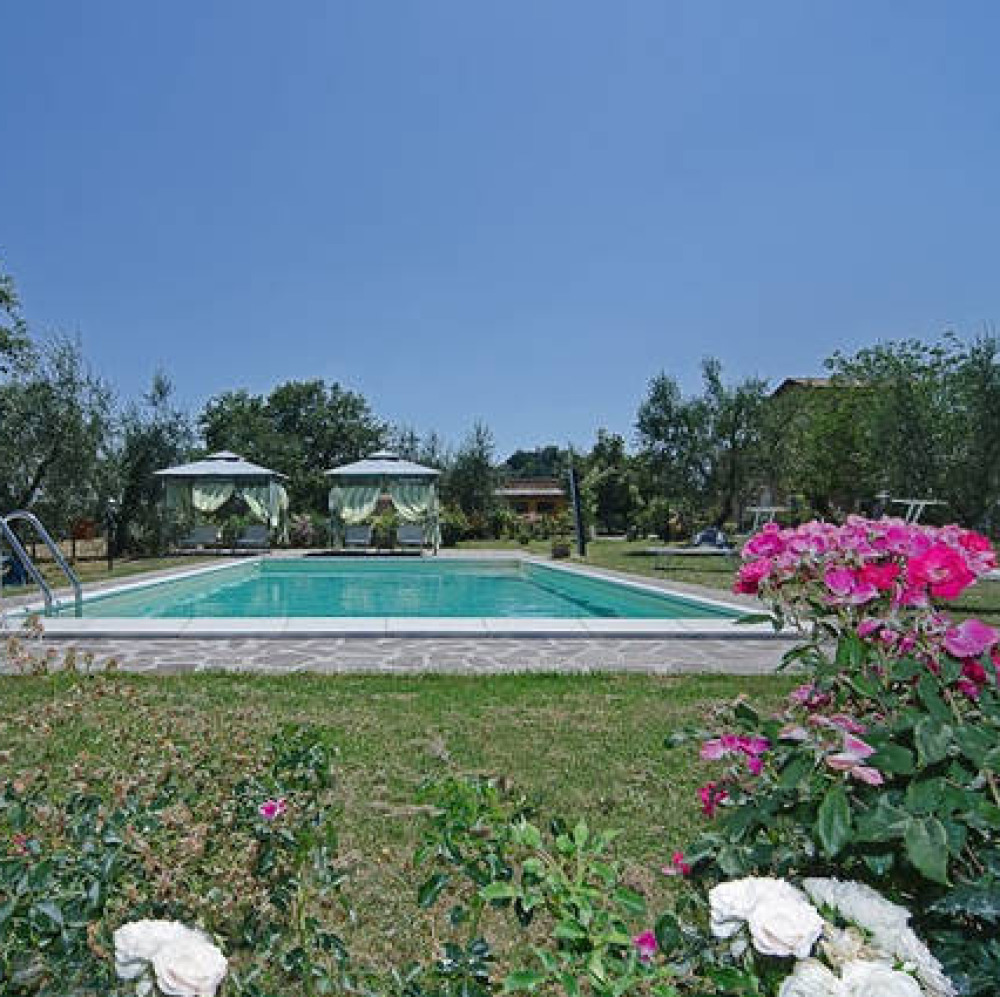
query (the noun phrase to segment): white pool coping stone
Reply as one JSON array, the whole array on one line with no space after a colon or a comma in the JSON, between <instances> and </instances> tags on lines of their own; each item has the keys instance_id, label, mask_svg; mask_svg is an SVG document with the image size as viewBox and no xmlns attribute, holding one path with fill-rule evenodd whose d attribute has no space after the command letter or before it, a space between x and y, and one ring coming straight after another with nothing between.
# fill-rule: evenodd
<instances>
[{"instance_id":1,"label":"white pool coping stone","mask_svg":"<svg viewBox=\"0 0 1000 997\"><path fill-rule=\"evenodd\" d=\"M342 638L496 637L501 638L588 638L601 637L633 638L780 639L785 636L766 623L740 624L734 619L676 619L425 617L270 617L248 618L93 618L54 617L43 619L45 634L55 638L268 638L283 639L319 637ZM747 605L721 598L696 596L658 584L652 584L574 564L561 564L520 552L490 552L489 559L471 553L467 556L451 556L447 559L471 561L500 558L584 576L661 596L665 595L745 615ZM132 581L91 592L90 596L104 598L242 566L264 559L260 557L194 568L158 578ZM22 608L27 612L41 612L44 604L37 602Z\"/></svg>"}]
</instances>

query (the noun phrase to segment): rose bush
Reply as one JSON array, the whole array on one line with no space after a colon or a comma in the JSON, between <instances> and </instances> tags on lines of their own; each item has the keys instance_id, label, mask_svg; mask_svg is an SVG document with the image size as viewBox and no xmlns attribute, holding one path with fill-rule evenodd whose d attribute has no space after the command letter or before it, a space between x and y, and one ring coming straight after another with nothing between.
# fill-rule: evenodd
<instances>
[{"instance_id":1,"label":"rose bush","mask_svg":"<svg viewBox=\"0 0 1000 997\"><path fill-rule=\"evenodd\" d=\"M997 565L989 541L972 531L851 518L842 526L814 522L791 530L770 525L746 544L735 588L761 596L776 627L797 627L803 638L785 662L806 669L807 681L791 695L785 712L762 718L747 703L736 703L724 718L725 730L700 733L701 756L721 768L701 791L703 807L714 826L685 853L697 876L712 878L739 875L849 876L888 891L945 963L950 976L965 993L990 994L1000 973L1000 790L1000 697L998 693L999 633L979 620L954 621L938 608ZM868 978L860 969L840 985L863 989Z\"/></svg>"}]
</instances>

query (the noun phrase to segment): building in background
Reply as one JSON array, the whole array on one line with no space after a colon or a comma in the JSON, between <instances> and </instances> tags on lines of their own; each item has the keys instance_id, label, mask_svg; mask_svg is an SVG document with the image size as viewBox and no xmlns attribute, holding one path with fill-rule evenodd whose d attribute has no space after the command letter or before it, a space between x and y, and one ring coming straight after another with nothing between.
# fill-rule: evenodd
<instances>
[{"instance_id":1,"label":"building in background","mask_svg":"<svg viewBox=\"0 0 1000 997\"><path fill-rule=\"evenodd\" d=\"M518 516L529 521L537 520L545 516L559 515L568 509L568 492L559 479L548 477L510 479L495 490L494 494L498 501L510 509Z\"/></svg>"}]
</instances>

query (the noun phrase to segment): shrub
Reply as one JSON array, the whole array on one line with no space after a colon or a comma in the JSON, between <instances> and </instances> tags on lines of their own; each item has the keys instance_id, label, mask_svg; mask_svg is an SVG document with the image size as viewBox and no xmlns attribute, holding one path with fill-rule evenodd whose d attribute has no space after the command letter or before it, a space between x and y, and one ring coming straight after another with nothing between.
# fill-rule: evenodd
<instances>
[{"instance_id":1,"label":"shrub","mask_svg":"<svg viewBox=\"0 0 1000 997\"><path fill-rule=\"evenodd\" d=\"M793 530L771 525L747 543L735 589L762 595L776 626L798 626L804 640L786 659L808 669L808 677L780 716L760 717L744 702L734 705L725 731L703 740L701 758L722 763L720 775L701 789L703 809L714 825L689 851L688 860L705 877L762 874L843 875L872 883L914 912L914 919L965 994L990 994L1000 973L1000 840L1000 697L998 693L999 633L975 619L954 624L932 601L953 599L997 563L986 538L958 527L937 528L852 518L842 527L813 522Z\"/></svg>"}]
</instances>

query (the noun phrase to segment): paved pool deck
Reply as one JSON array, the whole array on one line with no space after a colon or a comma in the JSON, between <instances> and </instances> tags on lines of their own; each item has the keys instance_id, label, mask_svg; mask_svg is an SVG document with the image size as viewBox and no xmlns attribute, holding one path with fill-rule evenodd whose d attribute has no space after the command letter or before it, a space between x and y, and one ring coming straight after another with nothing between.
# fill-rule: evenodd
<instances>
[{"instance_id":1,"label":"paved pool deck","mask_svg":"<svg viewBox=\"0 0 1000 997\"><path fill-rule=\"evenodd\" d=\"M54 650L59 661L70 648L91 655L99 668L111 659L123 671L159 674L211 671L274 673L305 671L325 673L419 673L488 674L517 672L576 673L611 671L671 674L698 672L757 674L773 672L793 638L776 634L766 625L737 626L727 620L499 620L495 619L211 620L108 620L45 619L44 648ZM758 608L755 600L708 588L588 566L568 565L566 569L749 611ZM181 567L85 586L89 595L222 567L236 559L222 558L208 566ZM515 551L476 551L441 552L442 558L541 560ZM30 604L30 596L6 601L8 606ZM300 556L296 551L271 556Z\"/></svg>"}]
</instances>

